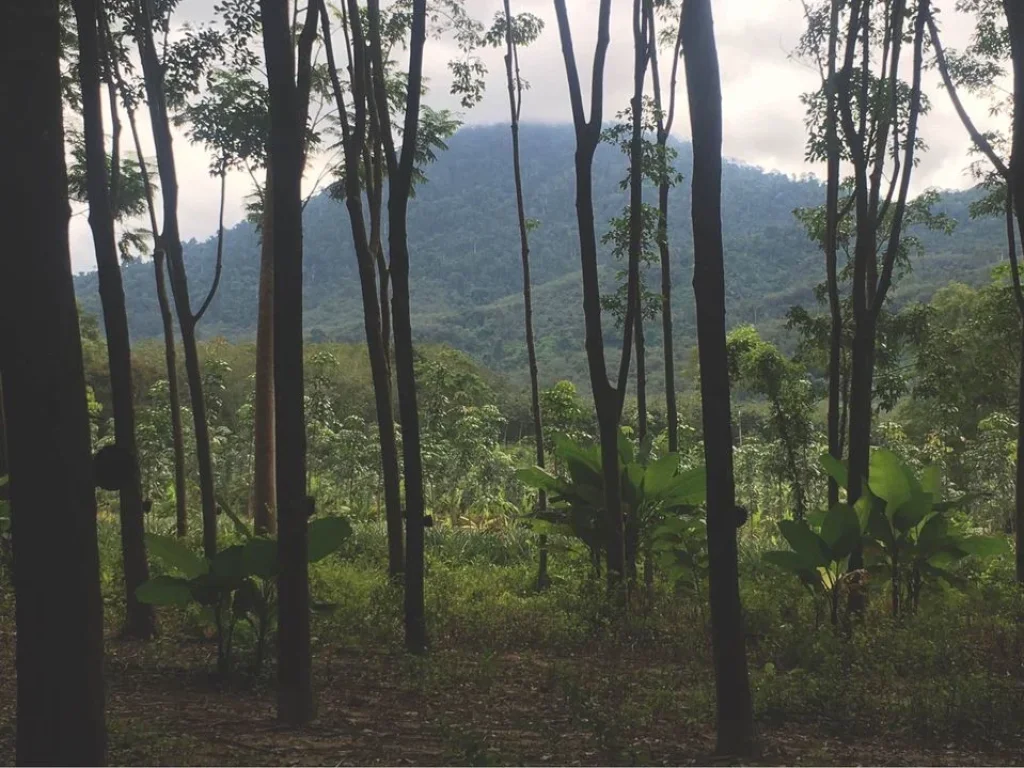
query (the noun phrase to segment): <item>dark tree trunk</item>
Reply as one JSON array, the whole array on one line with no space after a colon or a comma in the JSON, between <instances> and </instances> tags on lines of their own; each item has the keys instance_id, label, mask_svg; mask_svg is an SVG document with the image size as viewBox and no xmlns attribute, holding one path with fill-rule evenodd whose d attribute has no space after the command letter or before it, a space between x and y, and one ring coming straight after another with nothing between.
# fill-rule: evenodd
<instances>
[{"instance_id":1,"label":"dark tree trunk","mask_svg":"<svg viewBox=\"0 0 1024 768\"><path fill-rule=\"evenodd\" d=\"M5 415L3 405L3 392L2 379L0 379L0 478L6 478L8 471L7 432ZM8 499L8 487L5 485L0 485L0 500Z\"/></svg>"},{"instance_id":2,"label":"dark tree trunk","mask_svg":"<svg viewBox=\"0 0 1024 768\"><path fill-rule=\"evenodd\" d=\"M277 532L275 508L277 490L276 477L276 461L274 365L274 209L274 188L271 163L268 157L261 236L261 252L257 328L254 406L254 460L252 502L253 525L256 532L273 535Z\"/></svg>"},{"instance_id":3,"label":"dark tree trunk","mask_svg":"<svg viewBox=\"0 0 1024 768\"><path fill-rule=\"evenodd\" d=\"M694 238L694 287L696 303L707 485L707 530L710 566L709 574L712 641L717 693L717 749L718 753L750 757L757 751L738 582L737 513L735 499L729 381L725 331L725 290L721 211L722 134L721 87L710 0L684 0L683 44L693 140L692 223Z\"/></svg>"},{"instance_id":4,"label":"dark tree trunk","mask_svg":"<svg viewBox=\"0 0 1024 768\"><path fill-rule=\"evenodd\" d=\"M200 364L195 333L195 321L192 313L177 214L178 191L172 139L163 84L163 68L158 58L154 41L148 0L139 0L137 23L140 55L161 184L164 217L161 244L167 260L171 291L180 329L193 416L202 511L204 555L212 559L217 549L217 515L210 443Z\"/></svg>"},{"instance_id":5,"label":"dark tree trunk","mask_svg":"<svg viewBox=\"0 0 1024 768\"><path fill-rule=\"evenodd\" d=\"M330 35L329 20L326 4L320 0L319 9L329 72L342 126L345 162L346 204L348 209L361 287L365 330L370 363L380 441L389 553L389 575L395 580L404 573L403 532L397 443L395 435L388 360L382 335L381 318L375 260L365 226L358 170L362 148L365 144L367 121L367 69L363 31L356 15L357 24L354 30L356 45L353 65L355 73L353 92L355 115L355 129L350 128L341 83L338 77Z\"/></svg>"},{"instance_id":6,"label":"dark tree trunk","mask_svg":"<svg viewBox=\"0 0 1024 768\"><path fill-rule=\"evenodd\" d=\"M155 633L153 606L137 601L135 590L149 579L144 537L144 525L141 484L135 436L135 421L130 339L114 226L113 210L109 193L100 86L100 55L96 0L74 0L80 56L78 69L81 85L87 171L87 193L89 208L89 221L94 241L107 345L112 395L116 446L127 458L128 477L121 478L120 497L120 520L126 606L125 635L147 639Z\"/></svg>"},{"instance_id":7,"label":"dark tree trunk","mask_svg":"<svg viewBox=\"0 0 1024 768\"><path fill-rule=\"evenodd\" d=\"M610 586L620 585L625 574L625 531L621 500L618 440L624 388L632 346L632 315L635 299L635 284L631 274L627 304L627 313L618 389L609 381L604 348L597 257L592 175L594 155L600 139L603 109L603 75L610 35L610 0L601 0L598 11L598 35L594 58L590 114L589 118L583 107L582 91L565 0L554 0L570 94L576 138L575 167L576 182L575 187L582 278L585 325L585 344L602 454L602 469L607 516L606 535L607 578Z\"/></svg>"},{"instance_id":8,"label":"dark tree trunk","mask_svg":"<svg viewBox=\"0 0 1024 768\"><path fill-rule=\"evenodd\" d=\"M269 154L273 168L274 346L274 371L279 574L278 689L278 718L291 725L303 725L314 717L311 666L308 566L308 518L312 511L312 500L306 498L306 442L304 407L302 297L302 210L301 183L304 161L304 136L307 118L295 77L295 60L286 3L260 0L270 101L270 131ZM302 38L307 38L311 23L315 32L316 4L310 2Z\"/></svg>"},{"instance_id":9,"label":"dark tree trunk","mask_svg":"<svg viewBox=\"0 0 1024 768\"><path fill-rule=\"evenodd\" d=\"M411 653L426 652L427 644L424 604L424 544L425 504L411 319L407 217L419 125L423 62L426 33L426 0L413 0L406 105L400 157L394 152L384 76L379 0L369 0L367 8L370 32L368 46L371 59L376 116L388 158L389 172L389 194L388 209L390 264L395 365L403 446L406 510L405 616L406 646Z\"/></svg>"},{"instance_id":10,"label":"dark tree trunk","mask_svg":"<svg viewBox=\"0 0 1024 768\"><path fill-rule=\"evenodd\" d=\"M1010 35L1014 80L1014 113L1011 156L1008 181L1009 195L1016 215L1017 223L1024 244L1024 178L1024 5L1018 0L1003 0ZM1016 541L1016 576L1018 582L1024 582L1024 419L1019 418L1016 461L1014 526ZM1013 221L1007 221L1011 244L1010 255L1014 294L1021 317L1024 323L1024 291L1021 284L1019 258L1013 236ZM1024 415L1024 336L1022 336L1022 356L1019 386L1019 415Z\"/></svg>"},{"instance_id":11,"label":"dark tree trunk","mask_svg":"<svg viewBox=\"0 0 1024 768\"><path fill-rule=\"evenodd\" d=\"M164 341L165 363L167 371L169 405L171 422L176 516L176 535L183 538L187 535L187 494L185 472L185 459L173 320L165 279L165 256L157 222L153 191L133 107L128 107L127 113L138 164L144 185L151 230L154 241L153 264ZM105 14L101 14L101 22L111 64L111 70L121 93L125 91Z\"/></svg>"},{"instance_id":12,"label":"dark tree trunk","mask_svg":"<svg viewBox=\"0 0 1024 768\"><path fill-rule=\"evenodd\" d=\"M676 396L674 361L673 326L671 303L671 258L668 235L669 200L672 181L670 174L665 173L659 181L658 201L659 215L658 243L660 260L661 284L661 300L668 448L670 452L678 452L678 410ZM680 15L672 59L667 113L663 104L657 44L650 45L651 68L654 104L657 115L657 145L660 154L664 157L674 120L677 95L678 72L682 41L682 16ZM653 4L649 4L647 10L651 40L658 41L655 26L656 21Z\"/></svg>"},{"instance_id":13,"label":"dark tree trunk","mask_svg":"<svg viewBox=\"0 0 1024 768\"><path fill-rule=\"evenodd\" d=\"M506 78L510 111L510 123L512 142L513 175L516 193L517 220L520 237L520 250L523 279L524 325L528 357L536 465L543 468L545 464L544 443L538 370L533 323L532 288L530 261L529 232L525 208L521 166L520 133L520 118L523 88L518 68L518 53L513 34L513 19L509 0L504 0L506 54L505 58ZM541 534L539 544L539 564L537 582L538 589L544 589L549 585L547 535ZM546 510L546 494L542 489L538 494L537 510Z\"/></svg>"},{"instance_id":14,"label":"dark tree trunk","mask_svg":"<svg viewBox=\"0 0 1024 768\"><path fill-rule=\"evenodd\" d=\"M633 17L634 61L634 90L631 103L632 131L630 147L629 267L634 293L633 341L636 359L636 391L638 415L638 440L643 441L647 432L646 359L643 326L643 311L640 284L640 262L644 233L643 204L643 102L646 74L649 61L648 50L648 15L644 0L634 0ZM636 565L634 552L630 565L634 573Z\"/></svg>"},{"instance_id":15,"label":"dark tree trunk","mask_svg":"<svg viewBox=\"0 0 1024 768\"><path fill-rule=\"evenodd\" d=\"M103 706L103 635L95 499L85 381L68 243L69 211L61 98L59 14L57 0L14 0L0 5L0 147L5 168L0 177L0 241L5 245L0 261L0 354L9 456L16 631L17 715L15 758L19 765L105 765L106 739Z\"/></svg>"}]
</instances>

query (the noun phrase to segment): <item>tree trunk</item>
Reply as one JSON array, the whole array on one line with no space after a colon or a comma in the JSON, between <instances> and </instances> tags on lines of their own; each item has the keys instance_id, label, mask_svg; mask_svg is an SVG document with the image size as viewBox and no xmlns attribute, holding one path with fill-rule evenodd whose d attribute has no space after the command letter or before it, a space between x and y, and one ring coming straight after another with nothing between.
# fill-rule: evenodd
<instances>
[{"instance_id":1,"label":"tree trunk","mask_svg":"<svg viewBox=\"0 0 1024 768\"><path fill-rule=\"evenodd\" d=\"M693 140L692 223L694 238L694 287L696 303L707 485L707 524L712 641L717 693L717 753L750 757L757 751L738 582L737 523L739 518L735 503L729 379L725 329L725 291L721 212L722 133L721 87L710 0L684 0L684 54Z\"/></svg>"},{"instance_id":2,"label":"tree trunk","mask_svg":"<svg viewBox=\"0 0 1024 768\"><path fill-rule=\"evenodd\" d=\"M827 150L826 219L826 239L825 243L826 275L831 321L828 374L828 394L827 435L830 455L837 460L842 461L842 434L840 421L842 334L842 318L838 284L837 252L838 248L837 238L839 210L838 200L840 177L840 150L838 140L836 90L835 82L840 0L831 0L831 20L829 32L826 132ZM839 487L835 478L828 476L828 502L830 510L839 500Z\"/></svg>"},{"instance_id":3,"label":"tree trunk","mask_svg":"<svg viewBox=\"0 0 1024 768\"><path fill-rule=\"evenodd\" d=\"M87 193L89 208L89 221L93 236L107 344L113 406L116 448L126 456L128 476L120 478L120 520L126 606L125 635L148 639L155 633L153 606L139 602L135 595L136 589L150 578L145 547L141 481L135 437L135 421L130 339L114 226L113 210L109 194L99 72L100 63L96 0L75 0L74 7L77 23L80 59L78 69L81 84L87 170Z\"/></svg>"},{"instance_id":4,"label":"tree trunk","mask_svg":"<svg viewBox=\"0 0 1024 768\"><path fill-rule=\"evenodd\" d=\"M313 511L312 500L306 497L306 446L303 379L302 220L301 184L304 161L303 137L307 119L295 78L295 60L286 3L260 0L270 101L270 131L269 154L273 168L274 350L274 372L279 574L277 579L279 602L278 661L278 718L291 725L303 725L314 717L311 666L308 566L308 518ZM303 36L316 18L316 3L309 3Z\"/></svg>"},{"instance_id":5,"label":"tree trunk","mask_svg":"<svg viewBox=\"0 0 1024 768\"><path fill-rule=\"evenodd\" d=\"M862 318L855 326L852 350L852 366L848 409L849 437L848 451L849 459L848 479L849 483L848 498L851 504L857 501L863 493L864 484L868 477L872 412L872 387L874 368L875 326L869 318ZM863 568L863 554L859 545L850 555L849 570Z\"/></svg>"},{"instance_id":6,"label":"tree trunk","mask_svg":"<svg viewBox=\"0 0 1024 768\"><path fill-rule=\"evenodd\" d=\"M276 517L275 513L276 487L274 356L273 324L274 320L274 260L273 253L274 231L274 189L271 164L268 157L262 228L257 330L254 408L254 467L252 497L252 511L254 528L257 533L276 535Z\"/></svg>"},{"instance_id":7,"label":"tree trunk","mask_svg":"<svg viewBox=\"0 0 1024 768\"><path fill-rule=\"evenodd\" d=\"M7 432L6 425L5 414L3 406L3 392L2 379L0 379L0 478L6 478L8 471ZM8 498L8 489L5 484L0 487L0 500Z\"/></svg>"},{"instance_id":8,"label":"tree trunk","mask_svg":"<svg viewBox=\"0 0 1024 768\"><path fill-rule=\"evenodd\" d=\"M161 241L167 259L171 290L181 335L193 417L200 485L202 511L204 555L211 559L216 553L216 506L209 434L195 331L177 216L178 190L171 132L163 86L163 68L158 58L152 32L148 0L139 3L139 26L142 31L138 41L162 192L164 220Z\"/></svg>"},{"instance_id":9,"label":"tree trunk","mask_svg":"<svg viewBox=\"0 0 1024 768\"><path fill-rule=\"evenodd\" d=\"M609 382L603 338L593 196L593 158L600 139L603 108L603 75L610 35L610 0L601 0L598 13L598 34L593 67L593 90L589 118L583 107L582 92L565 0L555 0L555 6L570 93L576 138L575 167L575 191L580 250L585 328L585 348L602 452L602 469L607 518L606 535L607 576L610 589L621 583L625 574L625 534L621 500L618 442L623 393ZM632 348L632 313L635 287L631 274L626 326L620 369L628 375L629 358Z\"/></svg>"},{"instance_id":10,"label":"tree trunk","mask_svg":"<svg viewBox=\"0 0 1024 768\"><path fill-rule=\"evenodd\" d=\"M104 765L106 758L103 683L103 611L100 589L96 513L86 389L68 241L69 211L61 98L60 27L57 0L14 0L0 5L0 144L5 160L0 182L0 237L5 249L0 261L0 365L9 449L16 634L17 712L15 759L19 765Z\"/></svg>"},{"instance_id":11,"label":"tree trunk","mask_svg":"<svg viewBox=\"0 0 1024 768\"><path fill-rule=\"evenodd\" d=\"M152 234L154 241L153 262L159 310L161 318L168 383L168 392L171 423L177 536L183 538L187 535L187 491L186 487L184 443L180 407L179 387L172 313L167 293L165 275L165 256L157 222L153 191L137 125L134 108L128 108L127 114L141 176L143 180ZM125 90L115 54L111 46L105 15L100 14L104 37L107 41L112 70L120 91Z\"/></svg>"},{"instance_id":12,"label":"tree trunk","mask_svg":"<svg viewBox=\"0 0 1024 768\"><path fill-rule=\"evenodd\" d=\"M521 166L520 133L520 120L522 89L518 66L518 54L513 34L513 19L509 0L504 0L506 54L505 58L506 80L509 100L512 147L513 175L516 193L517 220L520 237L520 251L523 279L524 326L527 349L531 397L531 409L534 433L536 465L543 468L545 464L543 429L540 400L539 377L533 323L532 288L530 261L529 232L525 208ZM547 535L542 533L539 540L539 564L537 580L537 588L543 590L549 585ZM537 508L540 512L546 509L546 494L542 489L538 494Z\"/></svg>"},{"instance_id":13,"label":"tree trunk","mask_svg":"<svg viewBox=\"0 0 1024 768\"><path fill-rule=\"evenodd\" d=\"M356 36L360 44L353 63L356 77L353 93L355 112L355 132L350 128L342 87L337 73L326 5L320 0L319 9L329 73L342 126L345 162L346 203L348 210L361 287L365 332L371 369L381 453L389 553L389 573L392 579L400 577L404 570L403 532L397 445L392 407L389 366L381 328L381 310L377 288L376 266L364 219L358 169L361 157L361 148L365 145L367 118L367 86L365 49L361 28Z\"/></svg>"},{"instance_id":14,"label":"tree trunk","mask_svg":"<svg viewBox=\"0 0 1024 768\"><path fill-rule=\"evenodd\" d=\"M416 143L419 126L424 47L426 36L426 0L412 0L408 79L400 159L389 150L389 197L388 206L390 269L393 295L391 302L395 365L403 446L406 504L405 622L407 649L413 653L424 653L427 648L424 602L424 527L426 518L411 318L407 221L408 202L411 195ZM369 0L368 15L370 30L369 48L373 73L377 117L383 141L390 141L391 127L384 82L379 1Z\"/></svg>"},{"instance_id":15,"label":"tree trunk","mask_svg":"<svg viewBox=\"0 0 1024 768\"><path fill-rule=\"evenodd\" d=\"M1019 229L1024 222L1024 5L1018 0L1003 0L1010 35L1014 80L1014 113L1011 156L1008 181L1009 193L1015 211L1017 223L1024 245L1024 229ZM1016 577L1018 582L1024 582L1024 336L1022 336L1022 356L1019 386L1019 409L1015 488L1015 497ZM1021 285L1019 261L1016 246L1011 244L1010 258L1013 280L1013 290L1022 321L1024 324L1024 290ZM1013 243L1013 222L1009 220L1008 225Z\"/></svg>"},{"instance_id":16,"label":"tree trunk","mask_svg":"<svg viewBox=\"0 0 1024 768\"><path fill-rule=\"evenodd\" d=\"M171 421L176 515L176 535L181 538L187 536L188 525L187 506L187 489L185 471L185 455L175 343L172 314L166 286L165 273L166 258L160 245L154 251L154 267L157 297L160 310L164 342L165 362L168 378L168 397Z\"/></svg>"}]
</instances>

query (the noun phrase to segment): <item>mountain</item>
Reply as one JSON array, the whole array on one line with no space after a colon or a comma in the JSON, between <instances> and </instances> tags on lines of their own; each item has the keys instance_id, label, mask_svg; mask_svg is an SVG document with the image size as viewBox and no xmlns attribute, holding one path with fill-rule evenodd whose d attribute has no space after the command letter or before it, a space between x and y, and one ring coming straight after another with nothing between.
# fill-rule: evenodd
<instances>
[{"instance_id":1,"label":"mountain","mask_svg":"<svg viewBox=\"0 0 1024 768\"><path fill-rule=\"evenodd\" d=\"M409 213L414 324L418 340L446 343L467 352L491 368L517 378L525 376L520 263L508 129L503 126L462 128L428 171L428 182L418 188ZM783 314L793 304L813 305L813 288L823 277L823 259L791 214L794 208L821 204L824 187L811 177L797 179L733 161L724 166L723 202L729 323L756 322L770 336L779 336ZM541 222L531 239L536 331L542 377L546 383L565 376L585 381L579 256L574 203L574 134L567 126L524 125L521 134L527 215ZM308 336L318 340L362 341L360 292L346 209L323 193L310 201L305 210L305 322ZM924 253L894 295L897 302L924 299L949 280L983 281L1001 256L1003 232L998 221L971 221L966 213L976 191L944 193L938 208L959 222L954 235L920 232ZM252 338L255 329L259 262L258 236L252 225L243 222L226 233L222 286L199 327L202 337ZM669 232L673 256L674 316L678 348L683 352L694 344L690 188L686 180L673 193ZM135 263L123 268L132 337L158 336L161 332L151 264ZM594 163L595 213L601 235L609 218L621 214L628 195L619 186L626 173L626 158L613 147L600 148ZM215 239L186 243L185 256L193 296L202 296L214 275ZM86 311L100 312L95 273L76 278L78 299ZM601 252L602 282L610 292L617 271L608 248ZM653 366L657 366L660 322L648 323ZM688 179L691 162L689 145L679 144L678 168ZM617 349L619 334L605 313L605 336L610 352Z\"/></svg>"}]
</instances>

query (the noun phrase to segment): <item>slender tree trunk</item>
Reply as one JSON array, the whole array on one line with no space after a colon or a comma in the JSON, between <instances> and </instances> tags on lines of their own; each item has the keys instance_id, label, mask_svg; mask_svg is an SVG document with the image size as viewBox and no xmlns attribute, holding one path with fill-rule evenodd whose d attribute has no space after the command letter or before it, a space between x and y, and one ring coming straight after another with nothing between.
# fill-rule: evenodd
<instances>
[{"instance_id":1,"label":"slender tree trunk","mask_svg":"<svg viewBox=\"0 0 1024 768\"><path fill-rule=\"evenodd\" d=\"M632 284L636 286L634 291L633 324L636 361L636 390L638 414L638 439L642 442L647 433L646 368L643 322L643 311L640 287L640 263L644 234L643 203L643 131L644 89L649 58L648 51L648 16L645 0L634 0L633 17L634 61L634 90L631 103L632 131L630 149L629 266ZM634 552L630 565L634 572L636 565Z\"/></svg>"},{"instance_id":2,"label":"slender tree trunk","mask_svg":"<svg viewBox=\"0 0 1024 768\"><path fill-rule=\"evenodd\" d=\"M694 237L694 287L696 303L707 484L707 530L710 566L709 574L712 639L717 698L717 753L750 757L757 751L738 582L737 527L728 369L725 328L725 289L721 210L722 132L721 87L710 0L684 0L684 51L693 141L692 222Z\"/></svg>"},{"instance_id":3,"label":"slender tree trunk","mask_svg":"<svg viewBox=\"0 0 1024 768\"><path fill-rule=\"evenodd\" d=\"M668 235L669 205L670 190L673 182L667 168L659 181L659 226L657 239L659 248L661 279L661 301L668 441L668 451L678 452L678 409L676 397L674 362L673 325L671 303L672 282L671 275L671 258ZM653 4L649 4L647 9L650 37L655 43L650 46L651 67L654 103L657 121L657 144L660 155L667 160L667 144L674 121L677 94L678 72L682 41L682 3L680 3L680 16L673 53L670 79L668 109L664 111L658 56L657 36L655 28L656 19Z\"/></svg>"},{"instance_id":4,"label":"slender tree trunk","mask_svg":"<svg viewBox=\"0 0 1024 768\"><path fill-rule=\"evenodd\" d=\"M5 245L0 261L0 360L9 455L16 635L17 713L15 759L19 765L105 765L106 756L103 681L103 635L95 499L85 380L69 250L69 211L61 98L60 25L57 0L14 0L0 5L0 149L5 163L0 179L0 241Z\"/></svg>"},{"instance_id":5,"label":"slender tree trunk","mask_svg":"<svg viewBox=\"0 0 1024 768\"><path fill-rule=\"evenodd\" d=\"M520 251L523 279L524 327L527 348L531 398L531 410L534 434L536 465L543 468L545 464L543 429L540 399L539 378L533 323L532 290L530 258L529 231L525 209L521 164L520 133L520 116L523 90L518 67L518 53L513 34L513 18L509 0L504 0L506 54L505 59L506 79L510 111L510 123L512 147L513 175L516 193L517 220L520 238ZM541 534L539 542L539 564L537 582L538 589L544 589L549 585L547 535ZM538 494L537 509L541 511L546 510L546 494L542 489Z\"/></svg>"},{"instance_id":6,"label":"slender tree trunk","mask_svg":"<svg viewBox=\"0 0 1024 768\"><path fill-rule=\"evenodd\" d=\"M360 45L353 64L356 75L353 97L355 104L355 132L350 128L344 97L335 62L326 4L320 0L319 10L329 73L342 126L346 171L346 204L348 209L361 287L365 330L373 385L380 443L389 551L389 575L396 580L404 571L403 533L397 444L395 434L391 395L389 366L381 329L381 311L377 289L376 267L364 220L358 169L362 148L365 144L367 119L367 87L365 47ZM361 42L363 37L361 28L356 37Z\"/></svg>"},{"instance_id":7,"label":"slender tree trunk","mask_svg":"<svg viewBox=\"0 0 1024 768\"><path fill-rule=\"evenodd\" d=\"M313 511L311 498L306 497L306 446L303 379L302 220L301 184L304 161L304 136L307 118L295 76L295 57L285 3L260 0L264 45L269 87L271 123L269 149L273 169L274 345L274 371L279 575L278 690L278 719L292 725L302 725L313 718L315 706L311 678L307 519ZM315 30L316 3L309 4L302 37ZM299 66L299 78L303 78L303 66Z\"/></svg>"},{"instance_id":8,"label":"slender tree trunk","mask_svg":"<svg viewBox=\"0 0 1024 768\"><path fill-rule=\"evenodd\" d=\"M407 219L408 202L411 194L416 142L419 128L423 59L426 35L426 0L412 0L408 82L400 158L391 144L391 126L384 76L379 0L369 0L367 10L370 32L368 48L371 58L374 97L381 138L385 142L389 168L389 197L388 206L390 269L393 294L391 304L394 340L394 352L403 447L406 505L405 622L407 650L422 654L427 648L424 602L424 528L426 521L418 407L417 402L410 300ZM350 0L350 21L354 26L358 10Z\"/></svg>"},{"instance_id":9,"label":"slender tree trunk","mask_svg":"<svg viewBox=\"0 0 1024 768\"><path fill-rule=\"evenodd\" d=\"M75 0L74 6L77 23L80 59L78 69L81 84L87 170L87 194L89 206L89 221L94 241L107 344L113 405L116 447L127 457L125 464L130 476L120 478L120 520L126 606L125 635L149 639L155 632L153 606L137 601L135 590L149 579L144 537L144 525L141 484L135 435L134 392L132 382L131 350L125 301L114 229L114 215L109 193L99 74L100 58L96 0Z\"/></svg>"},{"instance_id":10,"label":"slender tree trunk","mask_svg":"<svg viewBox=\"0 0 1024 768\"><path fill-rule=\"evenodd\" d=\"M173 459L176 518L176 535L183 538L187 535L187 491L186 487L184 441L181 417L179 387L172 313L166 287L165 272L165 256L157 222L152 184L143 152L134 109L130 107L127 112L130 129L144 186L154 245L153 260L156 288L164 341L165 364L167 373ZM105 15L101 15L104 36L107 41L112 71L122 93L124 88L110 38Z\"/></svg>"},{"instance_id":11,"label":"slender tree trunk","mask_svg":"<svg viewBox=\"0 0 1024 768\"><path fill-rule=\"evenodd\" d=\"M1003 0L1010 35L1014 82L1014 112L1011 157L1008 182L1008 193L1024 245L1024 156L1024 5L1018 0ZM1014 522L1016 542L1016 576L1018 582L1024 582L1024 334L1022 334L1022 355L1019 385L1019 408L1015 488L1015 507ZM1021 318L1024 324L1024 288L1022 288L1018 255L1013 235L1013 220L1007 220L1010 245L1010 260L1015 298Z\"/></svg>"},{"instance_id":12,"label":"slender tree trunk","mask_svg":"<svg viewBox=\"0 0 1024 768\"><path fill-rule=\"evenodd\" d=\"M254 529L259 533L276 535L276 460L274 366L274 251L274 188L271 163L268 157L261 238L261 252L257 328L254 408L254 458L252 504Z\"/></svg>"},{"instance_id":13,"label":"slender tree trunk","mask_svg":"<svg viewBox=\"0 0 1024 768\"><path fill-rule=\"evenodd\" d=\"M827 429L829 454L837 460L842 460L842 435L840 421L842 334L843 326L838 284L837 252L838 246L837 236L839 211L838 198L839 193L840 153L837 126L836 81L836 63L840 0L831 0L828 59L826 138L828 147L826 197L826 239L825 243L826 275L831 319L828 376L828 400ZM830 476L828 482L828 502L830 510L839 500L839 487L837 481Z\"/></svg>"},{"instance_id":14,"label":"slender tree trunk","mask_svg":"<svg viewBox=\"0 0 1024 768\"><path fill-rule=\"evenodd\" d=\"M196 338L194 317L192 313L177 214L178 190L172 140L163 85L163 68L158 58L153 38L149 0L140 0L138 22L140 54L161 183L164 216L161 243L167 260L171 291L180 329L193 416L202 510L204 554L211 559L216 553L216 506L209 433Z\"/></svg>"},{"instance_id":15,"label":"slender tree trunk","mask_svg":"<svg viewBox=\"0 0 1024 768\"><path fill-rule=\"evenodd\" d=\"M598 34L593 65L591 104L588 117L583 105L582 90L565 0L554 0L568 82L576 137L575 168L576 181L575 188L582 278L586 352L602 453L602 469L607 520L606 537L607 576L610 588L621 584L625 573L625 532L621 498L618 440L623 397L632 347L632 316L636 288L632 274L629 285L624 340L620 365L619 389L612 385L608 377L603 338L593 196L593 158L600 139L603 109L603 75L610 35L610 0L601 0L598 11Z\"/></svg>"}]
</instances>

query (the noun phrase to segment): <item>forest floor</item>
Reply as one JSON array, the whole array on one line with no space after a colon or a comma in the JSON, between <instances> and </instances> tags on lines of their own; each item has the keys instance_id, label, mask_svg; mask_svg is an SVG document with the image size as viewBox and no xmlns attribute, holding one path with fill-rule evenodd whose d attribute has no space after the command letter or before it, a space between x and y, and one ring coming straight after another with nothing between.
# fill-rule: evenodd
<instances>
[{"instance_id":1,"label":"forest floor","mask_svg":"<svg viewBox=\"0 0 1024 768\"><path fill-rule=\"evenodd\" d=\"M311 625L318 717L300 730L276 722L273 646L260 675L251 671L254 643L243 621L236 632L234 671L218 678L210 622L197 607L159 609L160 635L146 643L116 637L124 613L116 527L100 528L106 636L105 676L109 763L116 765L728 765L733 761L714 757L715 691L705 593L680 591L659 580L653 600L636 603L627 616L610 609L602 582L589 577L585 557L563 548L553 560L551 588L536 592L535 552L512 534L435 533L428 562L426 609L432 650L422 657L402 652L401 594L387 580L382 527L359 527L344 551L313 566L310 585L319 606ZM1024 765L1024 594L1013 587L1011 561L975 578L978 585L967 592L933 588L917 614L892 620L886 599L871 600L864 620L851 632L833 631L797 580L761 564L760 555L747 549L740 560L750 677L764 765ZM0 766L14 763L16 699L14 602L7 573L0 567Z\"/></svg>"},{"instance_id":2,"label":"forest floor","mask_svg":"<svg viewBox=\"0 0 1024 768\"><path fill-rule=\"evenodd\" d=\"M420 659L401 654L336 649L320 654L316 670L318 717L310 726L295 731L276 723L274 692L269 680L220 684L210 672L214 654L208 645L165 638L147 644L111 639L107 643L106 685L110 764L119 765L665 765L734 764L713 757L714 732L705 715L707 701L695 702L688 718L687 675L681 666L635 657L556 656L540 652L492 654L441 651ZM881 722L874 725L809 719L761 725L762 765L1014 765L1024 764L1024 744L946 744L894 731ZM0 764L14 764L15 675L0 677ZM0 669L13 670L13 622L4 620L0 633Z\"/></svg>"}]
</instances>

